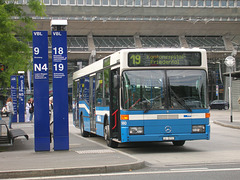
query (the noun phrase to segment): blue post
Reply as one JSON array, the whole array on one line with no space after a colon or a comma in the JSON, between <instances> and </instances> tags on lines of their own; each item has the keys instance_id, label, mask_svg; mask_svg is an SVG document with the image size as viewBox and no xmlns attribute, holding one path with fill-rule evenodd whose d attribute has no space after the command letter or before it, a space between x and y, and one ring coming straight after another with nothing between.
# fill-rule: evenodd
<instances>
[{"instance_id":1,"label":"blue post","mask_svg":"<svg viewBox=\"0 0 240 180\"><path fill-rule=\"evenodd\" d=\"M50 149L50 133L49 110L49 84L48 61L48 32L46 31L33 31L33 60L34 82L34 124L35 146L35 151L49 151Z\"/></svg>"},{"instance_id":2,"label":"blue post","mask_svg":"<svg viewBox=\"0 0 240 180\"><path fill-rule=\"evenodd\" d=\"M67 35L66 31L52 31L52 60L53 82L53 103L54 125L54 150L69 150L69 143L68 110L68 85L67 62Z\"/></svg>"},{"instance_id":3,"label":"blue post","mask_svg":"<svg viewBox=\"0 0 240 180\"><path fill-rule=\"evenodd\" d=\"M12 118L12 122L17 122L17 76L13 75L10 79L11 79L11 97L13 101L14 114Z\"/></svg>"},{"instance_id":4,"label":"blue post","mask_svg":"<svg viewBox=\"0 0 240 180\"><path fill-rule=\"evenodd\" d=\"M19 122L25 122L25 107L24 92L24 75L19 75L18 78L18 88L19 86L18 90L19 88L18 92L19 98L18 97L19 101Z\"/></svg>"}]
</instances>

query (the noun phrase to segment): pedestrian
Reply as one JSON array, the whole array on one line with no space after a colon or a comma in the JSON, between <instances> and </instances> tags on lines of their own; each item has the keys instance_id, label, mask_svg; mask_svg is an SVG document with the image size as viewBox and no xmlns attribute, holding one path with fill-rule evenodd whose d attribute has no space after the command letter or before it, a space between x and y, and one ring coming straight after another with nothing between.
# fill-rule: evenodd
<instances>
[{"instance_id":1,"label":"pedestrian","mask_svg":"<svg viewBox=\"0 0 240 180\"><path fill-rule=\"evenodd\" d=\"M30 98L30 107L29 111L30 115L30 121L32 122L34 111L34 103L33 98Z\"/></svg>"},{"instance_id":2,"label":"pedestrian","mask_svg":"<svg viewBox=\"0 0 240 180\"><path fill-rule=\"evenodd\" d=\"M31 107L31 102L29 98L26 104L26 122L30 122L30 111L29 111Z\"/></svg>"},{"instance_id":3,"label":"pedestrian","mask_svg":"<svg viewBox=\"0 0 240 180\"><path fill-rule=\"evenodd\" d=\"M51 119L53 108L53 97L50 97L49 100L49 113L50 121L51 123Z\"/></svg>"},{"instance_id":4,"label":"pedestrian","mask_svg":"<svg viewBox=\"0 0 240 180\"><path fill-rule=\"evenodd\" d=\"M7 110L9 118L9 128L12 129L12 121L14 113L13 102L11 97L10 96L7 100L6 104L7 106Z\"/></svg>"}]
</instances>

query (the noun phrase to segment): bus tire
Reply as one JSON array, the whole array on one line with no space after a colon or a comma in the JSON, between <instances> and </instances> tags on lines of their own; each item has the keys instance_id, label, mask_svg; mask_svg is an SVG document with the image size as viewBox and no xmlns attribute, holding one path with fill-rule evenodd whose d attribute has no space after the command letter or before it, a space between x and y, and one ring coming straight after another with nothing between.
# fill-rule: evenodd
<instances>
[{"instance_id":1,"label":"bus tire","mask_svg":"<svg viewBox=\"0 0 240 180\"><path fill-rule=\"evenodd\" d=\"M118 143L114 141L111 139L110 140L110 135L109 126L107 123L104 127L104 138L106 142L107 146L114 148L117 148L118 147Z\"/></svg>"},{"instance_id":2,"label":"bus tire","mask_svg":"<svg viewBox=\"0 0 240 180\"><path fill-rule=\"evenodd\" d=\"M81 116L80 127L80 133L82 137L88 137L89 134L87 134L89 133L84 130L84 122L82 117Z\"/></svg>"},{"instance_id":3,"label":"bus tire","mask_svg":"<svg viewBox=\"0 0 240 180\"><path fill-rule=\"evenodd\" d=\"M180 141L172 141L173 145L176 146L182 146L186 143L185 142L184 140Z\"/></svg>"}]
</instances>

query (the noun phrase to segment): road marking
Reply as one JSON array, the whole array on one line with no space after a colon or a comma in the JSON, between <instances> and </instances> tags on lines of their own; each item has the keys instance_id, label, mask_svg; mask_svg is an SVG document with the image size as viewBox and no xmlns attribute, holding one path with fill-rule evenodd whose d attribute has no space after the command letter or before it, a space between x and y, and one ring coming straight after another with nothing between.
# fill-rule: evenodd
<instances>
[{"instance_id":1,"label":"road marking","mask_svg":"<svg viewBox=\"0 0 240 180\"><path fill-rule=\"evenodd\" d=\"M99 154L110 153L114 153L115 151L108 149L100 149L96 150L89 150L79 151L75 151L79 154Z\"/></svg>"}]
</instances>

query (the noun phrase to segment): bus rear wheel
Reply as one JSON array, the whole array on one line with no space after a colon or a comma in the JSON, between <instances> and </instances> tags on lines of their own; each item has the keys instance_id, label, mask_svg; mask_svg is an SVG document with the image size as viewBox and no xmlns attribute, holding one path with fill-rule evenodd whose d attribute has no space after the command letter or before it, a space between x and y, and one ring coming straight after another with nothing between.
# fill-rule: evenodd
<instances>
[{"instance_id":1,"label":"bus rear wheel","mask_svg":"<svg viewBox=\"0 0 240 180\"><path fill-rule=\"evenodd\" d=\"M117 148L118 147L118 143L114 141L110 138L110 134L109 125L105 125L104 128L104 138L106 142L107 146L114 148Z\"/></svg>"},{"instance_id":2,"label":"bus rear wheel","mask_svg":"<svg viewBox=\"0 0 240 180\"><path fill-rule=\"evenodd\" d=\"M80 133L82 137L88 137L89 134L87 134L89 133L84 130L84 124L83 119L81 116L80 127Z\"/></svg>"},{"instance_id":3,"label":"bus rear wheel","mask_svg":"<svg viewBox=\"0 0 240 180\"><path fill-rule=\"evenodd\" d=\"M176 146L183 146L185 143L184 139L183 141L172 141L173 145Z\"/></svg>"}]
</instances>

